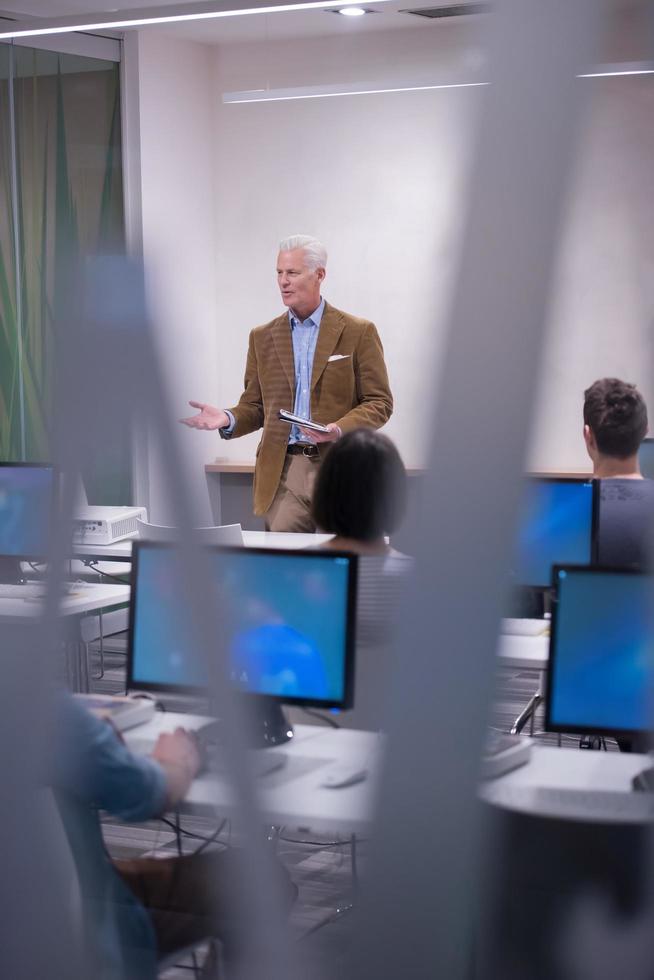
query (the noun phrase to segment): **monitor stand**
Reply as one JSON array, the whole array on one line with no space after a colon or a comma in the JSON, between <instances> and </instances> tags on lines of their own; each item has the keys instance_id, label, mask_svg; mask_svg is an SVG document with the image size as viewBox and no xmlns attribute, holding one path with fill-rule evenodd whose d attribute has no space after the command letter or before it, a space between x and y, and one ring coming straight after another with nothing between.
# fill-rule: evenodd
<instances>
[{"instance_id":1,"label":"monitor stand","mask_svg":"<svg viewBox=\"0 0 654 980\"><path fill-rule=\"evenodd\" d=\"M278 746L292 739L294 733L292 726L286 718L281 704L276 698L265 696L244 695L244 704L248 718L252 748L264 748Z\"/></svg>"},{"instance_id":2,"label":"monitor stand","mask_svg":"<svg viewBox=\"0 0 654 980\"><path fill-rule=\"evenodd\" d=\"M0 584L10 585L17 584L23 584L26 580L21 568L21 564L20 559L8 556L0 556Z\"/></svg>"}]
</instances>

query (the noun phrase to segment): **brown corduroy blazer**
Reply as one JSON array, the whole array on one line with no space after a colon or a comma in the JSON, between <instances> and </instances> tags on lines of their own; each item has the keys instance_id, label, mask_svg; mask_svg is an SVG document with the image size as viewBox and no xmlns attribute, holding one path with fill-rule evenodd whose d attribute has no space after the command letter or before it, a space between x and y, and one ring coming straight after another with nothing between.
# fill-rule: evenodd
<instances>
[{"instance_id":1,"label":"brown corduroy blazer","mask_svg":"<svg viewBox=\"0 0 654 980\"><path fill-rule=\"evenodd\" d=\"M393 404L381 341L373 323L347 314L325 303L314 358L311 382L311 419L324 424L337 423L344 433L358 427L379 428L391 417ZM279 409L293 410L295 397L295 372L289 315L285 313L270 322L251 331L245 373L244 390L237 405L230 409L236 419L232 437L245 435L263 426L263 435L258 447L254 478L254 513L261 516L269 509L278 487L284 463L289 433L289 424L278 419ZM334 354L346 355L338 360L328 360Z\"/></svg>"}]
</instances>

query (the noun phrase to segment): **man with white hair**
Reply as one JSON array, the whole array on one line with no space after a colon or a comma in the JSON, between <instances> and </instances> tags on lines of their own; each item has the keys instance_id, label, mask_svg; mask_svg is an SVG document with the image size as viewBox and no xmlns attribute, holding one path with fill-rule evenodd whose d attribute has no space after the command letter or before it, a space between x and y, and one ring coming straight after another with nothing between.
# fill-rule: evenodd
<instances>
[{"instance_id":1,"label":"man with white hair","mask_svg":"<svg viewBox=\"0 0 654 980\"><path fill-rule=\"evenodd\" d=\"M218 430L222 438L238 437L264 427L257 453L254 479L254 513L264 517L268 530L303 532L315 530L310 508L313 484L325 445L354 428L380 428L392 414L393 402L380 339L374 324L336 309L322 299L321 286L326 274L326 248L313 237L297 235L281 241L277 261L277 279L283 303L289 311L250 332L244 390L237 405L225 410L200 402L190 401L199 414L180 421L197 429ZM290 410L297 416L327 425L328 433L316 432L279 420L279 409Z\"/></svg>"}]
</instances>

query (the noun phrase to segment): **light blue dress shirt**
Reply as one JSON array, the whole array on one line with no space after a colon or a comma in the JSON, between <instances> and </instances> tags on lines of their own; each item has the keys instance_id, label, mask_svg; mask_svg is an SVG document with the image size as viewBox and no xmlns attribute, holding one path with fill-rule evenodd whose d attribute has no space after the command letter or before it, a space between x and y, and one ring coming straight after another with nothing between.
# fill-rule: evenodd
<instances>
[{"instance_id":1,"label":"light blue dress shirt","mask_svg":"<svg viewBox=\"0 0 654 980\"><path fill-rule=\"evenodd\" d=\"M311 419L311 379L316 346L325 303L322 297L318 308L302 322L289 309L289 318L291 330L294 358L296 386L295 392L294 413L302 418ZM306 437L302 435L298 427L293 425L289 437L289 445L299 442L307 442Z\"/></svg>"},{"instance_id":2,"label":"light blue dress shirt","mask_svg":"<svg viewBox=\"0 0 654 980\"><path fill-rule=\"evenodd\" d=\"M299 320L289 308L288 313L292 340L296 386L293 413L305 419L311 419L311 379L316 346L325 305L323 297L316 310L303 321ZM222 438L230 438L235 426L235 419L233 413L226 409L230 422L229 426L220 429L219 433ZM289 446L298 442L308 442L297 426L293 425L289 435Z\"/></svg>"}]
</instances>

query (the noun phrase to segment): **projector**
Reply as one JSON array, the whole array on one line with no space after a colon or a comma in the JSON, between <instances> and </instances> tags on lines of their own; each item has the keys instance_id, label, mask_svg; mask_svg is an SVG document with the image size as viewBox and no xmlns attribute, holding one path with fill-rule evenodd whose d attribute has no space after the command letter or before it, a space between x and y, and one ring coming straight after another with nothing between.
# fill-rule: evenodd
<instances>
[{"instance_id":1,"label":"projector","mask_svg":"<svg viewBox=\"0 0 654 980\"><path fill-rule=\"evenodd\" d=\"M147 510L143 507L121 506L87 506L79 510L73 520L73 539L76 544L84 544L109 545L127 538L135 537L138 532L136 520L147 521Z\"/></svg>"}]
</instances>

